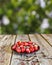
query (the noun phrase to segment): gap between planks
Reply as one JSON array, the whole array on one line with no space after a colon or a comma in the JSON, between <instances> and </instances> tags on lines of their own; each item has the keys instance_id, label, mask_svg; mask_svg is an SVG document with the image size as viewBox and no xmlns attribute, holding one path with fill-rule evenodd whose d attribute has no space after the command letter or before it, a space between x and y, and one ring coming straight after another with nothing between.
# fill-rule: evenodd
<instances>
[{"instance_id":1,"label":"gap between planks","mask_svg":"<svg viewBox=\"0 0 52 65\"><path fill-rule=\"evenodd\" d=\"M45 34L39 34L43 37L41 38L45 38L43 39L47 41L46 42L52 47L52 40L49 39L52 39L52 38L47 38L49 37Z\"/></svg>"},{"instance_id":2,"label":"gap between planks","mask_svg":"<svg viewBox=\"0 0 52 65\"><path fill-rule=\"evenodd\" d=\"M11 65L11 63L13 55L13 51L12 50L11 55L10 64L8 65ZM17 35L15 37L14 43L15 45Z\"/></svg>"}]
</instances>

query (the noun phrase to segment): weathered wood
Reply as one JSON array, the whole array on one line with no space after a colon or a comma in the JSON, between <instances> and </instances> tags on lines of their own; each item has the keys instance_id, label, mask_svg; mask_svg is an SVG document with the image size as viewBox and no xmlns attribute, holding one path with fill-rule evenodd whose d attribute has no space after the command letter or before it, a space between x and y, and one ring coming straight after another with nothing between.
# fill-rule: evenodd
<instances>
[{"instance_id":1,"label":"weathered wood","mask_svg":"<svg viewBox=\"0 0 52 65\"><path fill-rule=\"evenodd\" d=\"M27 41L25 42L29 41L28 35L22 34L24 35L17 35L16 42L19 41Z\"/></svg>"},{"instance_id":2,"label":"weathered wood","mask_svg":"<svg viewBox=\"0 0 52 65\"><path fill-rule=\"evenodd\" d=\"M4 38L8 35L0 35L0 42L1 40L2 39Z\"/></svg>"},{"instance_id":3,"label":"weathered wood","mask_svg":"<svg viewBox=\"0 0 52 65\"><path fill-rule=\"evenodd\" d=\"M52 34L45 34L51 37L52 39Z\"/></svg>"},{"instance_id":4,"label":"weathered wood","mask_svg":"<svg viewBox=\"0 0 52 65\"><path fill-rule=\"evenodd\" d=\"M48 53L48 57L52 58L50 57L52 57L52 52L51 54L52 50L52 47L47 43L48 42L44 40L40 35L36 34L36 35L40 41L44 46L46 49ZM52 60L49 60L49 64L52 65Z\"/></svg>"},{"instance_id":5,"label":"weathered wood","mask_svg":"<svg viewBox=\"0 0 52 65\"><path fill-rule=\"evenodd\" d=\"M52 47L47 43L48 42L44 40L40 35L36 34L36 35L42 44L43 46L44 44L44 46L47 50L49 54L49 56L52 56L52 52L51 54L52 50Z\"/></svg>"},{"instance_id":6,"label":"weathered wood","mask_svg":"<svg viewBox=\"0 0 52 65\"><path fill-rule=\"evenodd\" d=\"M6 35L0 35L0 39L4 37Z\"/></svg>"},{"instance_id":7,"label":"weathered wood","mask_svg":"<svg viewBox=\"0 0 52 65\"><path fill-rule=\"evenodd\" d=\"M45 50L44 47L40 41L36 36L36 33L35 35L31 34L29 35L31 40L32 41L39 45L40 47L40 51L39 52L41 52L43 50ZM45 54L47 54L46 52Z\"/></svg>"},{"instance_id":8,"label":"weathered wood","mask_svg":"<svg viewBox=\"0 0 52 65\"><path fill-rule=\"evenodd\" d=\"M12 54L11 45L14 44L14 41L15 41L15 35L11 35L11 37L8 34L7 37L8 38L7 41L5 41L6 39L2 39L2 41L0 42L0 44L3 44L0 46L0 65L9 65L10 64L11 54ZM6 38L6 37L5 37ZM9 38L8 37L9 37Z\"/></svg>"},{"instance_id":9,"label":"weathered wood","mask_svg":"<svg viewBox=\"0 0 52 65\"><path fill-rule=\"evenodd\" d=\"M11 60L11 65L17 65L28 64L24 61L26 58L27 57L23 54L20 54L19 52L19 54L15 52L13 52L12 61ZM17 35L16 42L20 40L21 41L29 41L28 36L26 35Z\"/></svg>"},{"instance_id":10,"label":"weathered wood","mask_svg":"<svg viewBox=\"0 0 52 65\"><path fill-rule=\"evenodd\" d=\"M38 59L39 63L38 61L38 64L47 65L52 65L52 60L45 59L44 55L45 56L49 54L49 50L51 49L47 50L47 49L48 48L43 45L48 43L43 39L40 38L40 36L35 34L34 36L33 34L31 35L32 34L29 35L31 40L32 41L36 43L40 46L40 51L37 52L36 55ZM34 59L32 61L36 59L34 57ZM50 48L50 45L49 47Z\"/></svg>"},{"instance_id":11,"label":"weathered wood","mask_svg":"<svg viewBox=\"0 0 52 65\"><path fill-rule=\"evenodd\" d=\"M9 38L11 35L0 35L0 39L1 41L0 42L5 40Z\"/></svg>"},{"instance_id":12,"label":"weathered wood","mask_svg":"<svg viewBox=\"0 0 52 65\"><path fill-rule=\"evenodd\" d=\"M2 46L6 44L6 42L8 42L8 39L9 41L12 36L10 35L6 35L2 38L1 38L0 42L0 46ZM8 43L8 44L9 44L10 43Z\"/></svg>"},{"instance_id":13,"label":"weathered wood","mask_svg":"<svg viewBox=\"0 0 52 65\"><path fill-rule=\"evenodd\" d=\"M48 44L50 44L51 47L52 45L52 34L41 34L45 40L46 40Z\"/></svg>"},{"instance_id":14,"label":"weathered wood","mask_svg":"<svg viewBox=\"0 0 52 65\"><path fill-rule=\"evenodd\" d=\"M38 34L29 34L29 36L24 34L25 35L17 35L17 38L16 35L0 35L0 65L52 65L52 58L51 60L52 54L52 45L51 47L52 43L52 34L40 34L42 35ZM23 41L27 41L31 40L31 41L36 43L40 46L40 50L34 53L28 54L19 54L11 50L11 46L15 43L14 42L20 41L18 40ZM15 41L15 39L16 39L16 40Z\"/></svg>"}]
</instances>

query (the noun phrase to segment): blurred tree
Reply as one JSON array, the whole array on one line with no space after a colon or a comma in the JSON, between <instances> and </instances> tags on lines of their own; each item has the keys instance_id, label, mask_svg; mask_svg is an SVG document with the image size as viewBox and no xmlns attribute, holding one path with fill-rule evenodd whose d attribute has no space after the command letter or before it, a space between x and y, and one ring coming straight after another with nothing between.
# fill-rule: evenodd
<instances>
[{"instance_id":1,"label":"blurred tree","mask_svg":"<svg viewBox=\"0 0 52 65\"><path fill-rule=\"evenodd\" d=\"M27 33L25 34L29 33L52 33L52 0L0 0L0 21L1 19L0 27L0 31L2 31L0 34L16 34L19 33L20 34ZM48 20L49 28L44 29L44 31L42 32L41 25L44 18L47 18ZM10 21L7 25L5 25L6 23L7 22ZM3 15L5 19L3 21ZM8 20L9 21L6 20L7 18ZM51 11L51 15L50 13Z\"/></svg>"}]
</instances>

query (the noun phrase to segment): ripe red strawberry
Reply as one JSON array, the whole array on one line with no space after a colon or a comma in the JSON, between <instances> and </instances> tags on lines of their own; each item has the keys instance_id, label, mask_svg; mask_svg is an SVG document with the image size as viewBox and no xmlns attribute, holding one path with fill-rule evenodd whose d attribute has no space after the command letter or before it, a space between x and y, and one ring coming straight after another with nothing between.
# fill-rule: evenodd
<instances>
[{"instance_id":1,"label":"ripe red strawberry","mask_svg":"<svg viewBox=\"0 0 52 65\"><path fill-rule=\"evenodd\" d=\"M30 53L30 49L28 47L26 50L27 53Z\"/></svg>"},{"instance_id":2,"label":"ripe red strawberry","mask_svg":"<svg viewBox=\"0 0 52 65\"><path fill-rule=\"evenodd\" d=\"M30 48L30 52L34 52L34 48Z\"/></svg>"},{"instance_id":3,"label":"ripe red strawberry","mask_svg":"<svg viewBox=\"0 0 52 65\"><path fill-rule=\"evenodd\" d=\"M21 41L18 41L17 44L20 45L22 44Z\"/></svg>"},{"instance_id":4,"label":"ripe red strawberry","mask_svg":"<svg viewBox=\"0 0 52 65\"><path fill-rule=\"evenodd\" d=\"M25 42L21 42L22 45L25 45Z\"/></svg>"},{"instance_id":5,"label":"ripe red strawberry","mask_svg":"<svg viewBox=\"0 0 52 65\"><path fill-rule=\"evenodd\" d=\"M20 47L17 47L16 50L18 53L21 53L21 51Z\"/></svg>"},{"instance_id":6,"label":"ripe red strawberry","mask_svg":"<svg viewBox=\"0 0 52 65\"><path fill-rule=\"evenodd\" d=\"M37 51L38 49L38 45L34 45L34 50Z\"/></svg>"},{"instance_id":7,"label":"ripe red strawberry","mask_svg":"<svg viewBox=\"0 0 52 65\"><path fill-rule=\"evenodd\" d=\"M26 41L25 44L25 46L28 46L29 45Z\"/></svg>"},{"instance_id":8,"label":"ripe red strawberry","mask_svg":"<svg viewBox=\"0 0 52 65\"><path fill-rule=\"evenodd\" d=\"M35 47L31 44L30 47L31 48Z\"/></svg>"},{"instance_id":9,"label":"ripe red strawberry","mask_svg":"<svg viewBox=\"0 0 52 65\"><path fill-rule=\"evenodd\" d=\"M20 48L23 48L25 46L21 45L20 44Z\"/></svg>"},{"instance_id":10,"label":"ripe red strawberry","mask_svg":"<svg viewBox=\"0 0 52 65\"><path fill-rule=\"evenodd\" d=\"M25 48L24 47L22 48L21 49L22 54L24 51L25 53Z\"/></svg>"},{"instance_id":11,"label":"ripe red strawberry","mask_svg":"<svg viewBox=\"0 0 52 65\"><path fill-rule=\"evenodd\" d=\"M32 49L32 52L34 52L34 46Z\"/></svg>"},{"instance_id":12,"label":"ripe red strawberry","mask_svg":"<svg viewBox=\"0 0 52 65\"><path fill-rule=\"evenodd\" d=\"M32 52L32 48L30 48L30 52Z\"/></svg>"},{"instance_id":13,"label":"ripe red strawberry","mask_svg":"<svg viewBox=\"0 0 52 65\"><path fill-rule=\"evenodd\" d=\"M11 47L13 51L14 50L16 49L16 48L16 44Z\"/></svg>"},{"instance_id":14,"label":"ripe red strawberry","mask_svg":"<svg viewBox=\"0 0 52 65\"><path fill-rule=\"evenodd\" d=\"M16 45L16 47L20 46L17 44L19 43L14 44Z\"/></svg>"},{"instance_id":15,"label":"ripe red strawberry","mask_svg":"<svg viewBox=\"0 0 52 65\"><path fill-rule=\"evenodd\" d=\"M30 44L33 44L33 42L31 41L27 42Z\"/></svg>"}]
</instances>

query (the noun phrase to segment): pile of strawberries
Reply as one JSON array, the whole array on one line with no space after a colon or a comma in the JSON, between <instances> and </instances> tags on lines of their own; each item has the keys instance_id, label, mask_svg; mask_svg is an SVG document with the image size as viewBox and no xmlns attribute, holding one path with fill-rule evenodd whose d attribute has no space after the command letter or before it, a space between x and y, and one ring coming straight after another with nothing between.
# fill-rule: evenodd
<instances>
[{"instance_id":1,"label":"pile of strawberries","mask_svg":"<svg viewBox=\"0 0 52 65\"><path fill-rule=\"evenodd\" d=\"M39 50L39 46L37 44L30 41L28 42L23 42L19 41L13 45L12 46L12 50L16 51L18 53L31 53Z\"/></svg>"}]
</instances>

